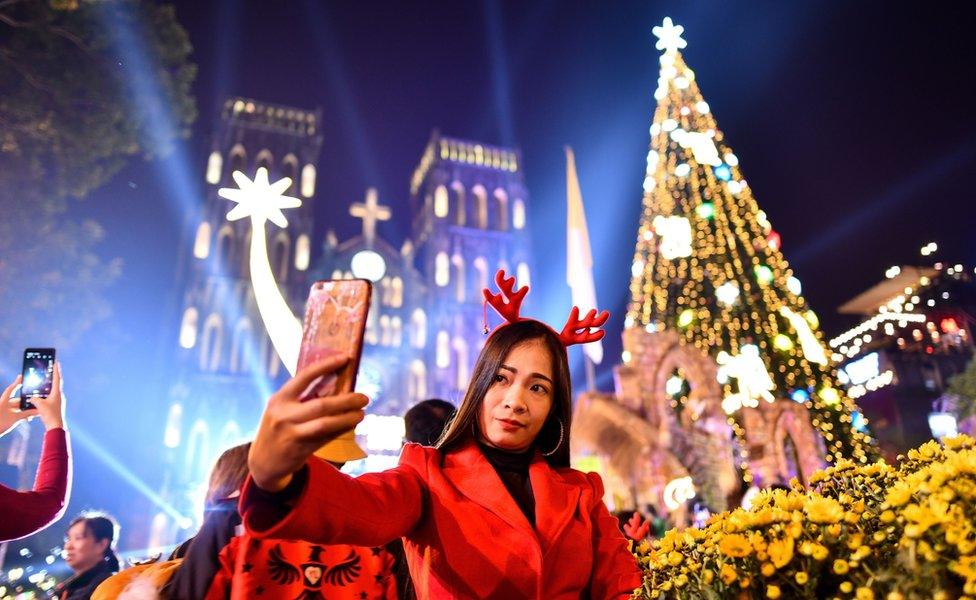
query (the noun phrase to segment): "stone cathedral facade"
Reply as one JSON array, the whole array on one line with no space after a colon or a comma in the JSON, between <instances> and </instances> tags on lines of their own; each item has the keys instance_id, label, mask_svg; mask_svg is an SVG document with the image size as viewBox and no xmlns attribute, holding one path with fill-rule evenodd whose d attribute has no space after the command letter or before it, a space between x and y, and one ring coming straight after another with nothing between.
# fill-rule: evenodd
<instances>
[{"instance_id":1,"label":"stone cathedral facade","mask_svg":"<svg viewBox=\"0 0 976 600\"><path fill-rule=\"evenodd\" d=\"M249 273L250 220L227 221L226 215L232 204L217 194L221 187L237 187L232 174L239 170L252 179L259 168L268 169L270 182L288 176L294 183L284 194L302 199L302 207L286 211L288 227L266 226L268 255L279 286L296 316L302 317L310 284L317 279L363 277L373 280L374 290L357 388L374 399L369 412L375 415L399 415L419 400L436 396L457 402L464 391L473 363L483 344L481 289L489 285L499 267L518 275L520 284L531 283L531 253L526 226L526 193L518 150L441 136L434 131L409 184L411 214L393 216L374 190L367 190L364 202L351 204L349 213L362 220L363 234L341 242L331 231L323 240L313 240L313 215L317 209L316 170L322 144L319 112L232 97L222 107L204 174L204 198L186 231L178 267L179 315L170 345L176 350L168 400L158 411L165 469L160 495L185 518L162 511L153 517L149 547L169 544L198 517L209 469L220 452L252 437L267 397L289 376L273 348L257 308ZM412 233L403 241L386 240L377 233L377 223L391 218L410 219Z\"/></svg>"}]
</instances>

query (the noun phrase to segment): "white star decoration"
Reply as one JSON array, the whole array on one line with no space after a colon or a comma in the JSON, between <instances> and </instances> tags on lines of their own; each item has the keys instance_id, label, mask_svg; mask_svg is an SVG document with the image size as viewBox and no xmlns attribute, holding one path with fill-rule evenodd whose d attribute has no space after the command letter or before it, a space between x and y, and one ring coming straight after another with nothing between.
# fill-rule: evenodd
<instances>
[{"instance_id":1,"label":"white star decoration","mask_svg":"<svg viewBox=\"0 0 976 600\"><path fill-rule=\"evenodd\" d=\"M253 181L240 171L235 171L232 175L239 189L229 188L222 188L217 191L219 196L237 203L235 207L227 213L226 218L231 221L249 217L257 224L269 220L281 228L286 228L288 223L281 209L286 208L295 208L301 206L301 199L281 194L291 186L292 180L286 177L269 184L268 170L262 166L257 171Z\"/></svg>"},{"instance_id":2,"label":"white star decoration","mask_svg":"<svg viewBox=\"0 0 976 600\"><path fill-rule=\"evenodd\" d=\"M681 36L685 28L680 25L675 25L670 17L665 17L661 26L657 26L652 29L653 34L658 38L655 47L659 50L664 50L666 54L672 54L678 50L686 47L687 43Z\"/></svg>"}]
</instances>

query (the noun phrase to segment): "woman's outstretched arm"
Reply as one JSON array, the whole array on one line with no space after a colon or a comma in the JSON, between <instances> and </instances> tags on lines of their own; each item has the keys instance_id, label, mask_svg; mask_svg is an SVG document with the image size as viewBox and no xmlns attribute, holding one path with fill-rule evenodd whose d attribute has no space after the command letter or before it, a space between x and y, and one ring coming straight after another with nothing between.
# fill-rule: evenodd
<instances>
[{"instance_id":1,"label":"woman's outstretched arm","mask_svg":"<svg viewBox=\"0 0 976 600\"><path fill-rule=\"evenodd\" d=\"M295 476L287 488L277 493L270 493L261 489L250 479L245 483L240 503L240 511L246 528L253 536L288 539L300 539L321 544L347 544L361 546L380 546L411 531L422 516L426 495L426 487L421 471L425 465L424 448L409 444L404 450L400 463L396 468L378 473L370 473L354 478L341 472L325 461L312 457Z\"/></svg>"}]
</instances>

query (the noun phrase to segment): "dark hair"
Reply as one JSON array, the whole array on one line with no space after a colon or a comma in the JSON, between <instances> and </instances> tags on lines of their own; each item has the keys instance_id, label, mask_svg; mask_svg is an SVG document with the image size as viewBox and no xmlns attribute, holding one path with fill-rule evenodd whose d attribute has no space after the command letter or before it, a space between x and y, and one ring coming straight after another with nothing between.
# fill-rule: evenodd
<instances>
[{"instance_id":1,"label":"dark hair","mask_svg":"<svg viewBox=\"0 0 976 600\"><path fill-rule=\"evenodd\" d=\"M204 502L205 510L209 510L218 502L230 496L242 486L248 474L248 455L251 443L249 442L231 448L223 452L216 462L210 474L207 493Z\"/></svg>"},{"instance_id":2,"label":"dark hair","mask_svg":"<svg viewBox=\"0 0 976 600\"><path fill-rule=\"evenodd\" d=\"M119 525L109 514L100 512L86 512L73 519L69 526L69 530L79 523L83 524L86 534L90 536L96 541L109 540L102 557L109 565L112 571L116 572L120 570L120 562L113 548L119 532Z\"/></svg>"},{"instance_id":3,"label":"dark hair","mask_svg":"<svg viewBox=\"0 0 976 600\"><path fill-rule=\"evenodd\" d=\"M443 431L446 424L455 413L456 409L453 405L443 399L428 399L420 402L412 407L404 414L405 440L427 446L431 446L435 444Z\"/></svg>"},{"instance_id":4,"label":"dark hair","mask_svg":"<svg viewBox=\"0 0 976 600\"><path fill-rule=\"evenodd\" d=\"M571 383L566 350L556 333L548 326L536 320L524 320L502 326L489 337L474 366L471 380L457 413L437 442L436 447L446 453L472 436L473 430L477 426L479 412L483 401L501 365L513 348L525 342L536 340L542 341L551 356L554 387L551 410L534 443L535 447L546 452L555 451L545 458L552 467L569 467L569 443L571 428L572 398ZM560 420L563 427L563 434L560 438Z\"/></svg>"}]
</instances>

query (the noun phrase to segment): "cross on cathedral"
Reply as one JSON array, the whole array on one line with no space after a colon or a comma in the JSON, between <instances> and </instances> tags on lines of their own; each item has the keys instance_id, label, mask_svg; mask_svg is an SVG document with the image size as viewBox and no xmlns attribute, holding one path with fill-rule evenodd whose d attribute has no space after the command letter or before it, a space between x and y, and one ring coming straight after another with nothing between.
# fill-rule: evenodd
<instances>
[{"instance_id":1,"label":"cross on cathedral","mask_svg":"<svg viewBox=\"0 0 976 600\"><path fill-rule=\"evenodd\" d=\"M365 202L361 203L353 203L350 208L350 215L363 219L363 236L367 244L372 246L375 235L376 221L388 221L391 217L391 213L389 207L378 204L377 195L377 190L374 188L368 188L366 194Z\"/></svg>"}]
</instances>

